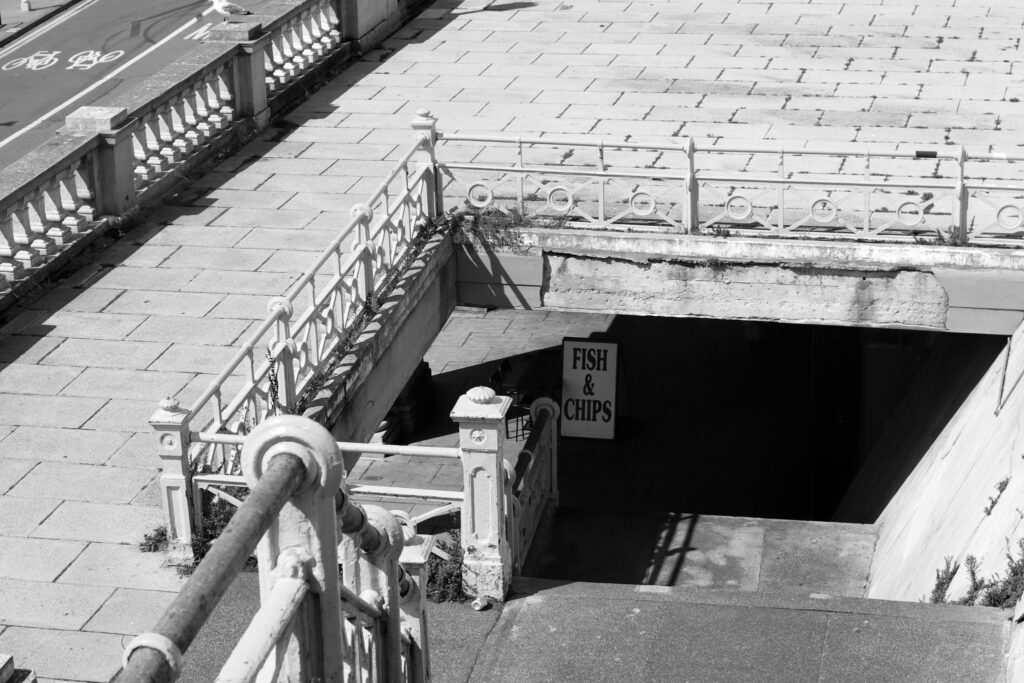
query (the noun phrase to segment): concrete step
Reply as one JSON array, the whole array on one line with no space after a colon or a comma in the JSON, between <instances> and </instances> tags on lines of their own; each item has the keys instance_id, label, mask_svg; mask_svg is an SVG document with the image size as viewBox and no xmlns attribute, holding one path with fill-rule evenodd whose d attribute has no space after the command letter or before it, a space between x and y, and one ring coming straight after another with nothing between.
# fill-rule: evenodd
<instances>
[{"instance_id":1,"label":"concrete step","mask_svg":"<svg viewBox=\"0 0 1024 683\"><path fill-rule=\"evenodd\" d=\"M637 586L529 579L516 580L511 597L487 637L468 680L481 682L580 681L765 682L797 682L1003 681L1003 652L1009 628L1008 613L993 609L892 602L779 591L753 592L668 586Z\"/></svg>"},{"instance_id":2,"label":"concrete step","mask_svg":"<svg viewBox=\"0 0 1024 683\"><path fill-rule=\"evenodd\" d=\"M0 653L0 683L36 683L37 679L35 673L29 670L15 668L13 655L5 654Z\"/></svg>"}]
</instances>

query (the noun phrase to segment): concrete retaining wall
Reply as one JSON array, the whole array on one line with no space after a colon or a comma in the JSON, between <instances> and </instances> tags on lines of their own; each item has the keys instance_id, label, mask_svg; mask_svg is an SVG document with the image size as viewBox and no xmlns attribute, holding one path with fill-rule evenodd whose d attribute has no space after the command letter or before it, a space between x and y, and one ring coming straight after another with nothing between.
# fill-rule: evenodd
<instances>
[{"instance_id":1,"label":"concrete retaining wall","mask_svg":"<svg viewBox=\"0 0 1024 683\"><path fill-rule=\"evenodd\" d=\"M455 307L455 262L450 238L434 237L426 246L384 302L377 313L304 414L329 426L338 440L368 442ZM346 466L350 468L356 455L346 454Z\"/></svg>"},{"instance_id":2,"label":"concrete retaining wall","mask_svg":"<svg viewBox=\"0 0 1024 683\"><path fill-rule=\"evenodd\" d=\"M982 576L1005 572L1008 545L1016 552L1016 542L1024 533L1024 439L1020 417L1024 406L1024 325L1013 336L930 446L881 514L878 521L879 537L869 578L868 597L901 600L918 600L928 595L934 586L936 570L943 567L946 556L962 564L969 553L980 559ZM949 597L961 597L967 589L967 572L961 569L950 586ZM999 495L996 485L1009 478L1007 488Z\"/></svg>"}]
</instances>

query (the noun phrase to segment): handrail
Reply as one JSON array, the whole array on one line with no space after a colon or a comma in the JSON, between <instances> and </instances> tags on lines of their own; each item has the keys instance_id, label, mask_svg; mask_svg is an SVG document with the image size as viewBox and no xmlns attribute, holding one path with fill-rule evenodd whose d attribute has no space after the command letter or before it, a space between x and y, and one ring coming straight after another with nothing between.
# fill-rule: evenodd
<instances>
[{"instance_id":1,"label":"handrail","mask_svg":"<svg viewBox=\"0 0 1024 683\"><path fill-rule=\"evenodd\" d=\"M298 456L290 453L282 453L272 457L245 503L232 518L214 545L151 631L169 640L181 654L185 652L263 535L289 499L301 486L307 475L306 466ZM147 647L139 647L129 654L124 668L115 679L115 683L169 683L174 680L170 663L160 651Z\"/></svg>"},{"instance_id":2,"label":"handrail","mask_svg":"<svg viewBox=\"0 0 1024 683\"><path fill-rule=\"evenodd\" d=\"M401 455L424 456L459 458L461 451L458 447L450 447L407 445L337 441L337 445L339 449L345 452L372 453L390 455ZM209 443L231 445L243 445L246 435L205 432L192 432L190 436L194 440L199 440Z\"/></svg>"}]
</instances>

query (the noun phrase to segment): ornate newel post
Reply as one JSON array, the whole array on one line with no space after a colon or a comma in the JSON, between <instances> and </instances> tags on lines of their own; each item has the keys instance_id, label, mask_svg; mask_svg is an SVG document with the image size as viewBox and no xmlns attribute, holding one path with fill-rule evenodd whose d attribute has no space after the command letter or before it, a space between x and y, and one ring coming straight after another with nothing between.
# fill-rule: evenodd
<instances>
[{"instance_id":1,"label":"ornate newel post","mask_svg":"<svg viewBox=\"0 0 1024 683\"><path fill-rule=\"evenodd\" d=\"M313 680L333 681L344 680L341 621L339 605L339 583L335 510L335 493L341 484L343 473L341 454L332 436L324 427L303 416L273 416L262 423L246 438L242 453L244 478L253 488L276 456L293 455L301 459L306 469L306 479L273 521L257 546L261 600L266 606L277 582L301 580L309 582L310 592L291 622L289 634L283 638L264 666L259 679L294 683Z\"/></svg>"},{"instance_id":2,"label":"ornate newel post","mask_svg":"<svg viewBox=\"0 0 1024 683\"><path fill-rule=\"evenodd\" d=\"M429 219L443 213L443 191L436 163L437 121L428 109L420 109L411 125L422 141L422 145L414 157L417 163L417 171L425 168L423 189L420 196L423 211Z\"/></svg>"},{"instance_id":3,"label":"ornate newel post","mask_svg":"<svg viewBox=\"0 0 1024 683\"><path fill-rule=\"evenodd\" d=\"M511 580L511 552L506 533L505 479L507 475L501 450L504 433L503 424L512 400L508 397L496 395L492 388L476 387L460 397L451 413L451 419L459 424L459 441L462 454L465 499L462 513L461 536L464 553L464 579L468 592L480 598L503 600Z\"/></svg>"},{"instance_id":4,"label":"ornate newel post","mask_svg":"<svg viewBox=\"0 0 1024 683\"><path fill-rule=\"evenodd\" d=\"M171 540L171 551L177 561L188 563L192 562L191 493L191 469L188 455L189 449L189 436L188 411L180 407L177 399L167 398L160 402L159 408L150 419L150 424L158 434L160 455L162 466L160 481L162 503L167 521L168 536Z\"/></svg>"}]
</instances>

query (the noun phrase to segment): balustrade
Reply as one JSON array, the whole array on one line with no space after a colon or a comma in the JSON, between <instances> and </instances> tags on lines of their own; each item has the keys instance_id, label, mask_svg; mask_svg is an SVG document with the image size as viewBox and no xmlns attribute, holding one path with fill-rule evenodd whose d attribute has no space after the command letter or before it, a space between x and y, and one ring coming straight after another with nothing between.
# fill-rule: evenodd
<instances>
[{"instance_id":1,"label":"balustrade","mask_svg":"<svg viewBox=\"0 0 1024 683\"><path fill-rule=\"evenodd\" d=\"M335 4L329 0L319 0L305 4L266 27L269 38L264 47L264 79L269 95L277 94L297 78L308 72L320 61L338 47L341 41Z\"/></svg>"},{"instance_id":2,"label":"balustrade","mask_svg":"<svg viewBox=\"0 0 1024 683\"><path fill-rule=\"evenodd\" d=\"M216 680L235 683L260 680L295 683L313 680L422 683L429 680L427 633L420 588L422 561L415 565L416 577L401 566L404 548L423 544L422 540L385 509L353 504L344 485L341 452L328 431L307 418L280 415L264 422L246 437L242 449L244 478L252 490L215 544L151 632L136 637L127 645L117 683L174 682L180 673L184 653L254 548L260 573L261 606L224 665ZM339 574L339 546L343 553L344 572Z\"/></svg>"}]
</instances>

